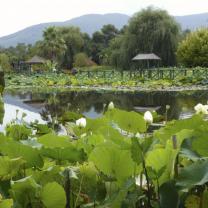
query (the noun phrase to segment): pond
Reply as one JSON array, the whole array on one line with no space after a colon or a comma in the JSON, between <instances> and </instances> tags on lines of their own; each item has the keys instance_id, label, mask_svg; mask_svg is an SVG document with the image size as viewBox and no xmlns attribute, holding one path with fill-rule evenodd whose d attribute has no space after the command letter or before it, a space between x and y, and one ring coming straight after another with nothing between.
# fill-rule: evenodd
<instances>
[{"instance_id":1,"label":"pond","mask_svg":"<svg viewBox=\"0 0 208 208\"><path fill-rule=\"evenodd\" d=\"M21 91L17 90L15 91L5 91L4 94L2 107L0 114L0 131L3 131L4 128L11 120L16 118L20 119L23 113L27 114L24 120L28 122L37 120L41 123L45 123L54 117L61 117L65 111L72 111L81 113L90 118L96 118L102 115L105 107L109 102L113 101L116 107L126 110L144 111L150 109L157 109L158 113L164 115L166 107L166 105L170 105L170 109L168 115L168 119L182 119L191 116L194 112L194 106L200 102L206 105L208 98L208 91L198 91L176 92L144 92L102 91L75 91L71 90L63 92L58 92L55 90L51 92L39 92L31 90Z\"/></svg>"}]
</instances>

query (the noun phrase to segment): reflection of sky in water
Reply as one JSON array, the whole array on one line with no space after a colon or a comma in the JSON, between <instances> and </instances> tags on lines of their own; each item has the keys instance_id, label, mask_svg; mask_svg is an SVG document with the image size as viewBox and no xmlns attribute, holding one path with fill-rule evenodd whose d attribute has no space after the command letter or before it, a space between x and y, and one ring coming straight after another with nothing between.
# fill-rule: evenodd
<instances>
[{"instance_id":1,"label":"reflection of sky in water","mask_svg":"<svg viewBox=\"0 0 208 208\"><path fill-rule=\"evenodd\" d=\"M142 92L129 93L105 92L100 93L95 91L78 92L68 91L70 92L57 93L54 100L54 93L35 93L31 92L19 93L20 92L12 93L6 92L3 99L5 103L4 106L5 110L3 122L3 125L0 125L0 131L2 131L6 125L8 123L15 119L16 114L16 110L19 110L18 119L21 119L23 113L28 114L24 120L29 123L37 120L41 123L46 123L43 119L49 115L54 116L61 116L64 112L69 111L79 112L89 118L93 119L102 116L103 104L113 101L116 107L125 110L135 110L135 108L145 108L145 111L152 107L160 107L158 114L165 115L165 106L170 104L171 108L168 112L168 120L177 119L182 119L187 118L193 115L195 105L200 102L204 104L208 101L208 91L194 91L191 93L188 92L187 94L174 92L150 92L146 93Z\"/></svg>"},{"instance_id":2,"label":"reflection of sky in water","mask_svg":"<svg viewBox=\"0 0 208 208\"><path fill-rule=\"evenodd\" d=\"M0 131L3 131L6 125L16 118L16 112L18 109L18 117L17 115L18 120L21 120L22 116L23 113L28 114L26 115L28 116L24 117L24 121L29 122L27 123L34 122L36 120L37 120L42 124L46 123L47 122L43 121L40 115L40 114L24 109L14 105L4 103L4 111L5 111L3 120L3 124L1 125L0 126Z\"/></svg>"},{"instance_id":3,"label":"reflection of sky in water","mask_svg":"<svg viewBox=\"0 0 208 208\"><path fill-rule=\"evenodd\" d=\"M94 106L92 107L91 108L89 111L81 113L88 118L94 119L98 118L102 116L102 113L100 113L100 114L96 112Z\"/></svg>"}]
</instances>

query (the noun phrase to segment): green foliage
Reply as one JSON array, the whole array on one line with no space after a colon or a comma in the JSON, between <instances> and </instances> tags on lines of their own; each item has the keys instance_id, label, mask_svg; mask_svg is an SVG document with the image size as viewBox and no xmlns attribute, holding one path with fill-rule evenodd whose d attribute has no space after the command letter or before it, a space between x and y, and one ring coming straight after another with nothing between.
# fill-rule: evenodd
<instances>
[{"instance_id":1,"label":"green foliage","mask_svg":"<svg viewBox=\"0 0 208 208\"><path fill-rule=\"evenodd\" d=\"M2 124L4 116L4 105L1 95L0 96L0 124ZM0 90L0 95L1 93L1 89ZM1 84L0 87L1 88Z\"/></svg>"},{"instance_id":2,"label":"green foliage","mask_svg":"<svg viewBox=\"0 0 208 208\"><path fill-rule=\"evenodd\" d=\"M64 40L60 35L57 29L58 28L53 27L49 27L44 31L43 36L44 40L41 43L40 48L45 57L52 61L53 62L57 61L58 56L62 55L66 49L66 45Z\"/></svg>"},{"instance_id":3,"label":"green foliage","mask_svg":"<svg viewBox=\"0 0 208 208\"><path fill-rule=\"evenodd\" d=\"M128 112L117 109L112 109L114 110L109 110L106 114L107 117L118 125L121 129L126 131L128 132L139 133L137 132L141 133L146 131L146 123L144 119L140 114L133 112Z\"/></svg>"},{"instance_id":4,"label":"green foliage","mask_svg":"<svg viewBox=\"0 0 208 208\"><path fill-rule=\"evenodd\" d=\"M66 203L66 199L64 189L60 185L55 182L51 183L49 183L43 187L42 191L41 192L41 199L46 208L65 208Z\"/></svg>"},{"instance_id":5,"label":"green foliage","mask_svg":"<svg viewBox=\"0 0 208 208\"><path fill-rule=\"evenodd\" d=\"M38 129L37 133L25 135L25 140L11 138L0 134L0 192L4 198L0 198L0 207L11 207L13 202L15 208L22 208L65 207L70 206L74 208L83 207L133 207L137 206L142 208L151 207L171 208L184 207L198 207L200 203L202 208L206 208L208 183L207 138L208 123L202 115L195 115L191 118L182 120L168 122L165 126L153 133L147 131L146 124L142 115L134 112L128 112L114 108L106 112L101 118L93 119L86 119L86 127L76 127L76 121L81 115L70 113L66 115L70 122L66 126L72 134L65 136L59 136L51 129L36 123L29 126L33 132ZM139 139L135 137L137 132L140 132ZM9 126L17 128L14 123Z\"/></svg>"},{"instance_id":6,"label":"green foliage","mask_svg":"<svg viewBox=\"0 0 208 208\"><path fill-rule=\"evenodd\" d=\"M88 56L84 53L79 53L75 55L74 60L74 67L89 67L94 65L96 64L92 62L89 57L86 57Z\"/></svg>"},{"instance_id":7,"label":"green foliage","mask_svg":"<svg viewBox=\"0 0 208 208\"><path fill-rule=\"evenodd\" d=\"M83 151L78 149L74 146L72 142L71 143L67 137L63 137L57 136L53 134L47 134L43 136L39 138L38 137L38 142L43 145L43 147L41 151L41 154L46 157L48 157L54 159L58 161L62 161L67 160L71 162L83 161L85 159L85 155Z\"/></svg>"},{"instance_id":8,"label":"green foliage","mask_svg":"<svg viewBox=\"0 0 208 208\"><path fill-rule=\"evenodd\" d=\"M179 37L179 27L174 18L169 15L166 11L152 8L145 9L133 16L129 23L126 29L124 34L117 39L112 42L110 49L110 56L112 60L112 63L116 64L115 66L125 69L128 69L132 67L132 58L139 53L154 53L161 57L162 61L162 65L168 66L175 65L176 60L175 55L176 50ZM150 64L154 65L153 63ZM147 67L147 65L144 66Z\"/></svg>"},{"instance_id":9,"label":"green foliage","mask_svg":"<svg viewBox=\"0 0 208 208\"><path fill-rule=\"evenodd\" d=\"M204 28L205 29L200 29L187 35L186 39L181 42L178 48L177 53L178 61L183 65L189 67L194 67L198 66L207 67L208 65L207 61L208 57L208 29Z\"/></svg>"},{"instance_id":10,"label":"green foliage","mask_svg":"<svg viewBox=\"0 0 208 208\"><path fill-rule=\"evenodd\" d=\"M13 206L13 201L10 199L5 199L7 200L0 201L0 208L12 208Z\"/></svg>"},{"instance_id":11,"label":"green foliage","mask_svg":"<svg viewBox=\"0 0 208 208\"><path fill-rule=\"evenodd\" d=\"M2 53L0 53L0 68L3 69L4 72L8 72L11 71L11 67L9 59L10 58L6 55L8 54Z\"/></svg>"},{"instance_id":12,"label":"green foliage","mask_svg":"<svg viewBox=\"0 0 208 208\"><path fill-rule=\"evenodd\" d=\"M12 179L13 177L17 175L20 170L23 166L24 162L21 158L11 159L8 157L0 157L0 168L1 166L0 173L0 180L3 181Z\"/></svg>"},{"instance_id":13,"label":"green foliage","mask_svg":"<svg viewBox=\"0 0 208 208\"><path fill-rule=\"evenodd\" d=\"M200 161L198 161L193 164L182 169L178 177L178 180L177 185L183 188L188 188L199 185L199 186L204 184L207 183L208 179L208 170L207 166L208 162L207 160L202 162Z\"/></svg>"},{"instance_id":14,"label":"green foliage","mask_svg":"<svg viewBox=\"0 0 208 208\"><path fill-rule=\"evenodd\" d=\"M176 187L174 183L174 181L169 181L171 182L164 183L160 188L160 202L161 208L174 208L178 207L179 201L179 197Z\"/></svg>"},{"instance_id":15,"label":"green foliage","mask_svg":"<svg viewBox=\"0 0 208 208\"><path fill-rule=\"evenodd\" d=\"M9 137L13 138L15 140L25 140L32 134L32 130L26 126L25 125L21 125L15 124L17 125L11 125L6 127L6 135Z\"/></svg>"},{"instance_id":16,"label":"green foliage","mask_svg":"<svg viewBox=\"0 0 208 208\"><path fill-rule=\"evenodd\" d=\"M117 179L118 182L122 184L123 181L128 178L132 176L134 172L134 164L131 158L131 155L129 151L120 149L119 147L110 143L106 143L105 145L99 146L94 149L90 155L89 160L93 162L97 168L107 176L113 179Z\"/></svg>"}]
</instances>

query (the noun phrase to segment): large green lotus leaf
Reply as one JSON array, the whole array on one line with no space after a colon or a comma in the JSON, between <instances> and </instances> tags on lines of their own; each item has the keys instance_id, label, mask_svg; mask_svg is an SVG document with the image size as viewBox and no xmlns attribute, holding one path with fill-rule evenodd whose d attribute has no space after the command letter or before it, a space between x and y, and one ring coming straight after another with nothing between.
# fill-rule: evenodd
<instances>
[{"instance_id":1,"label":"large green lotus leaf","mask_svg":"<svg viewBox=\"0 0 208 208\"><path fill-rule=\"evenodd\" d=\"M41 150L41 154L46 157L54 159L59 161L63 161L66 160L73 163L77 162L81 162L84 161L86 156L83 150L80 150L72 146L71 147L61 148L42 148Z\"/></svg>"},{"instance_id":2,"label":"large green lotus leaf","mask_svg":"<svg viewBox=\"0 0 208 208\"><path fill-rule=\"evenodd\" d=\"M146 157L146 166L150 167L157 172L158 172L165 167L166 167L165 171L164 172L159 179L160 184L161 184L173 178L173 170L175 161L177 154L177 150L166 148L157 148L159 149L155 149L149 152L148 153Z\"/></svg>"},{"instance_id":3,"label":"large green lotus leaf","mask_svg":"<svg viewBox=\"0 0 208 208\"><path fill-rule=\"evenodd\" d=\"M18 174L19 171L22 167L24 163L25 162L21 159L20 158L12 159L8 158L10 157L0 157L0 180L6 180L10 179Z\"/></svg>"},{"instance_id":4,"label":"large green lotus leaf","mask_svg":"<svg viewBox=\"0 0 208 208\"><path fill-rule=\"evenodd\" d=\"M86 127L85 128L81 128L77 126L74 126L73 129L74 133L78 136L83 135L81 134L87 133L88 135L88 133L92 134L90 133L96 133L100 131L98 130L102 127L107 127L109 126L109 122L107 118L106 119L104 115L103 117L95 119L87 119L86 123Z\"/></svg>"},{"instance_id":5,"label":"large green lotus leaf","mask_svg":"<svg viewBox=\"0 0 208 208\"><path fill-rule=\"evenodd\" d=\"M41 192L41 201L42 201L46 208L65 208L66 204L66 199L65 192L62 186L55 182L51 183L49 183L44 186Z\"/></svg>"},{"instance_id":6,"label":"large green lotus leaf","mask_svg":"<svg viewBox=\"0 0 208 208\"><path fill-rule=\"evenodd\" d=\"M179 202L179 197L174 181L169 181L165 183L160 187L159 191L160 189L160 207L163 208L178 208Z\"/></svg>"},{"instance_id":7,"label":"large green lotus leaf","mask_svg":"<svg viewBox=\"0 0 208 208\"><path fill-rule=\"evenodd\" d=\"M120 182L122 182L129 177L133 175L134 169L134 163L131 157L131 152L128 150L123 150L118 147L120 146L115 145L112 143L106 143L95 148L90 155L89 158L90 161L94 162L95 166L102 172L106 175L109 176L114 177Z\"/></svg>"},{"instance_id":8,"label":"large green lotus leaf","mask_svg":"<svg viewBox=\"0 0 208 208\"><path fill-rule=\"evenodd\" d=\"M43 145L45 146L43 147L56 148L61 148L70 147L71 145L71 143L68 137L66 136L57 136L56 134L50 133L52 134L47 134L38 138L38 142Z\"/></svg>"},{"instance_id":9,"label":"large green lotus leaf","mask_svg":"<svg viewBox=\"0 0 208 208\"><path fill-rule=\"evenodd\" d=\"M197 153L203 157L208 157L208 138L207 136L208 128L207 131L202 131L204 130L198 131L195 133L195 138L193 140L192 145L192 149L197 152Z\"/></svg>"},{"instance_id":10,"label":"large green lotus leaf","mask_svg":"<svg viewBox=\"0 0 208 208\"><path fill-rule=\"evenodd\" d=\"M119 131L110 126L108 127L103 127L99 129L99 132L103 135L105 139L110 141L118 145L123 149L129 149L131 145L131 140L121 135L121 133L119 133Z\"/></svg>"},{"instance_id":11,"label":"large green lotus leaf","mask_svg":"<svg viewBox=\"0 0 208 208\"><path fill-rule=\"evenodd\" d=\"M112 121L116 123L120 128L128 132L137 133L141 133L146 131L146 123L142 115L139 114L135 112L129 112L117 109L111 109L113 110L108 110L105 115Z\"/></svg>"},{"instance_id":12,"label":"large green lotus leaf","mask_svg":"<svg viewBox=\"0 0 208 208\"><path fill-rule=\"evenodd\" d=\"M41 185L46 185L48 183L52 182L56 182L60 183L61 182L63 178L61 174L60 175L61 169L59 166L52 166L50 167L45 170L40 171L36 170L31 170L31 169L27 171L28 176L29 174L32 175L36 182Z\"/></svg>"},{"instance_id":13,"label":"large green lotus leaf","mask_svg":"<svg viewBox=\"0 0 208 208\"><path fill-rule=\"evenodd\" d=\"M1 201L0 202L0 208L12 208L13 206L13 200L11 199L6 199Z\"/></svg>"},{"instance_id":14,"label":"large green lotus leaf","mask_svg":"<svg viewBox=\"0 0 208 208\"><path fill-rule=\"evenodd\" d=\"M43 160L40 154L39 150L35 149L31 147L9 139L1 136L0 139L0 151L3 155L8 156L11 158L16 158L21 157L25 162L26 160L26 167L40 167L40 169L43 165Z\"/></svg>"},{"instance_id":15,"label":"large green lotus leaf","mask_svg":"<svg viewBox=\"0 0 208 208\"><path fill-rule=\"evenodd\" d=\"M155 138L160 139L161 142L165 144L167 140L171 139L172 136L175 135L181 131L185 129L189 130L193 130L199 127L200 126L207 126L208 128L208 122L204 121L203 120L201 116L197 115L196 115L191 118L182 120L172 121L168 123L165 127L160 129L161 130L155 131L154 136Z\"/></svg>"},{"instance_id":16,"label":"large green lotus leaf","mask_svg":"<svg viewBox=\"0 0 208 208\"><path fill-rule=\"evenodd\" d=\"M203 185L208 182L208 160L204 161L197 161L191 165L186 167L182 169L181 170L178 177L177 182L177 186L179 186L183 188L190 188L197 185Z\"/></svg>"},{"instance_id":17,"label":"large green lotus leaf","mask_svg":"<svg viewBox=\"0 0 208 208\"><path fill-rule=\"evenodd\" d=\"M92 134L92 135L87 137L88 143L90 145L94 147L101 143L103 143L105 140L104 136L101 134Z\"/></svg>"},{"instance_id":18,"label":"large green lotus leaf","mask_svg":"<svg viewBox=\"0 0 208 208\"><path fill-rule=\"evenodd\" d=\"M38 207L41 205L39 204L35 204L39 202L38 194L41 188L35 181L32 177L28 177L17 181L12 181L11 190L11 195L15 202L15 207L17 207L19 208L32 206L33 207ZM38 206L35 206L36 205Z\"/></svg>"}]
</instances>

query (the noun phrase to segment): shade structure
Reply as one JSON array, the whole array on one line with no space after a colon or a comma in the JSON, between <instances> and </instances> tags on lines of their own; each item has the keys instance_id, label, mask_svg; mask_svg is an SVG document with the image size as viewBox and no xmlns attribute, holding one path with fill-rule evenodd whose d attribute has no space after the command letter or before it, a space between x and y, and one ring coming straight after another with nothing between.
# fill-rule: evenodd
<instances>
[{"instance_id":1,"label":"shade structure","mask_svg":"<svg viewBox=\"0 0 208 208\"><path fill-rule=\"evenodd\" d=\"M32 65L35 64L44 64L46 62L45 59L42 58L38 56L35 56L33 57L24 63Z\"/></svg>"},{"instance_id":2,"label":"shade structure","mask_svg":"<svg viewBox=\"0 0 208 208\"><path fill-rule=\"evenodd\" d=\"M151 54L139 54L135 56L132 60L134 61L147 60L161 60L161 58L153 53L149 53Z\"/></svg>"},{"instance_id":3,"label":"shade structure","mask_svg":"<svg viewBox=\"0 0 208 208\"><path fill-rule=\"evenodd\" d=\"M159 64L159 62L161 59L161 58L153 53L148 53L150 54L139 54L135 56L132 60L132 61L137 62L142 61L140 62L145 61L147 64L147 68L151 67L150 66L150 61L157 61Z\"/></svg>"}]
</instances>

